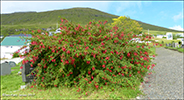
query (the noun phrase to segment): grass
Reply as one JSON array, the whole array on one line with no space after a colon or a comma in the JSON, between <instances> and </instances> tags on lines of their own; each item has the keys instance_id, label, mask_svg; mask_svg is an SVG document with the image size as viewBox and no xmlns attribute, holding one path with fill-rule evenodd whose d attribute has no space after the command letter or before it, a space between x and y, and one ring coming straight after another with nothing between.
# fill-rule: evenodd
<instances>
[{"instance_id":1,"label":"grass","mask_svg":"<svg viewBox=\"0 0 184 100\"><path fill-rule=\"evenodd\" d=\"M80 93L76 92L78 88L73 87L73 88L62 87L45 89L30 88L26 88L22 90L20 89L21 85L25 85L24 81L23 83L22 80L22 76L17 74L21 65L21 61L20 63L15 66L17 67L12 67L12 73L9 75L7 75L1 76L1 98L4 99L135 99L136 97L140 95L144 95L139 89L137 85L137 87L133 89L127 88L120 88L118 87L113 90L115 91L113 91L107 86L102 89L93 91L94 92L88 93L88 95L86 95L84 91L84 93ZM154 53L156 49L156 47L155 49L154 47L149 49L153 51ZM90 89L89 87L88 91L92 91L91 87ZM11 96L12 93L15 96ZM2 96L4 95L10 95L8 96Z\"/></svg>"},{"instance_id":2,"label":"grass","mask_svg":"<svg viewBox=\"0 0 184 100\"><path fill-rule=\"evenodd\" d=\"M164 44L169 43L171 43L173 41L176 43L177 43L181 40L168 40L163 38L155 38L153 39L158 40L158 43L162 43L163 40Z\"/></svg>"},{"instance_id":3,"label":"grass","mask_svg":"<svg viewBox=\"0 0 184 100\"><path fill-rule=\"evenodd\" d=\"M170 47L165 47L165 48L178 51L184 53L184 48L180 48L176 47L178 48Z\"/></svg>"}]
</instances>

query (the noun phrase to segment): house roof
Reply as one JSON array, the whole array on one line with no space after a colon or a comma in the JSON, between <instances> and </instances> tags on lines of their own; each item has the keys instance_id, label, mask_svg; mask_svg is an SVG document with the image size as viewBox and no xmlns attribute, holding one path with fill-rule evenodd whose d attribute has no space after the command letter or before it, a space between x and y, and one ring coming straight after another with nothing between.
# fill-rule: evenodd
<instances>
[{"instance_id":1,"label":"house roof","mask_svg":"<svg viewBox=\"0 0 184 100\"><path fill-rule=\"evenodd\" d=\"M23 44L27 41L24 39L19 38L21 37L5 37L3 41L1 42L1 46L22 46L26 44ZM30 41L29 39L28 41Z\"/></svg>"},{"instance_id":2,"label":"house roof","mask_svg":"<svg viewBox=\"0 0 184 100\"><path fill-rule=\"evenodd\" d=\"M27 37L25 36L30 37L33 35L29 34L25 34L27 35L21 34L17 35L12 35L8 37L10 37L14 36L12 37L16 36L19 37L20 36Z\"/></svg>"}]
</instances>

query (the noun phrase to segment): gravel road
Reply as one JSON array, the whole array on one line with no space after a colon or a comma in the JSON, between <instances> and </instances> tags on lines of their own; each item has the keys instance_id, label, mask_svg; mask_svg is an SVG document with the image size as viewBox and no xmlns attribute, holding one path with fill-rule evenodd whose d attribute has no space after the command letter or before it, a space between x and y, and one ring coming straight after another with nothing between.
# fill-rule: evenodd
<instances>
[{"instance_id":1,"label":"gravel road","mask_svg":"<svg viewBox=\"0 0 184 100\"><path fill-rule=\"evenodd\" d=\"M183 70L184 60L184 54L178 52L163 48L156 48L156 54L158 54L158 56L156 56L154 61L152 61L158 64L152 69L152 70L156 71L150 75L148 75L145 77L149 79L149 82L142 85L144 86L140 89L147 95L145 96L140 96L141 99L184 99L184 80L183 76L184 76Z\"/></svg>"}]
</instances>

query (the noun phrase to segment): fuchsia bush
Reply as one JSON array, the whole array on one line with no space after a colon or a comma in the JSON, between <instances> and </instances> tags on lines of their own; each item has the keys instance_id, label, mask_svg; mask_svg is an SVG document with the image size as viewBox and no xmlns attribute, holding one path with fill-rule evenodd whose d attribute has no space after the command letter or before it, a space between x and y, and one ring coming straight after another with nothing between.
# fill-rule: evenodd
<instances>
[{"instance_id":1,"label":"fuchsia bush","mask_svg":"<svg viewBox=\"0 0 184 100\"><path fill-rule=\"evenodd\" d=\"M151 52L147 43L141 43L129 42L133 38L139 38L135 34L130 31L129 33L125 33L120 30L116 26L111 29L107 27L106 22L94 22L90 22L84 27L77 25L73 24L65 19L61 19L61 25L60 23L61 32L50 37L48 34L49 33L41 34L41 30L36 31L32 33L31 44L31 48L33 48L26 56L22 63L31 62L31 66L37 66L34 71L36 72L31 74L36 76L36 80L33 81L31 87L37 86L46 87L44 88L55 86L55 87L62 86L70 86L79 87L78 92L85 90L89 87L94 87L94 89L101 89L105 84L113 88L117 86L122 87L133 87L138 85L149 70L149 68L152 68L156 65L151 62L152 58L148 57ZM140 38L145 41L149 41L152 37L148 34L144 34Z\"/></svg>"}]
</instances>

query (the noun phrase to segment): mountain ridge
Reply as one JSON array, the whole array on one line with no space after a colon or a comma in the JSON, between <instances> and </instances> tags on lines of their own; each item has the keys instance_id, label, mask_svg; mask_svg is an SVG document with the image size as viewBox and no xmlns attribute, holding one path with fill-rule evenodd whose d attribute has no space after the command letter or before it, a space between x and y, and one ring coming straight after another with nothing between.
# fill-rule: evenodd
<instances>
[{"instance_id":1,"label":"mountain ridge","mask_svg":"<svg viewBox=\"0 0 184 100\"><path fill-rule=\"evenodd\" d=\"M56 23L58 23L60 20L61 19L57 16L63 17L70 21L74 22L74 23L83 25L87 24L90 20L96 20L96 21L100 20L104 21L107 20L109 24L113 22L112 18L118 18L119 16L107 13L93 8L88 8L76 7L74 8L65 9L59 10L55 10L39 12L32 11L26 12L16 12L8 14L1 14L1 19L2 17L1 24L1 25L8 26L12 28L11 30L15 30L17 28L14 28L10 25L24 25L18 28L25 28L26 25L30 25L34 24L36 27L36 25L40 25L40 27L44 26L42 27L48 28L50 24L50 27L54 27ZM171 31L178 32L182 32L184 31L179 31L162 27L160 26L152 25L145 22L140 21L133 19L131 19L137 21L143 28L145 30L150 29L148 30L161 31ZM9 29L6 27L8 29L4 29L6 28L2 26L3 32L7 32L6 31L4 31ZM31 26L30 27L31 29Z\"/></svg>"}]
</instances>

